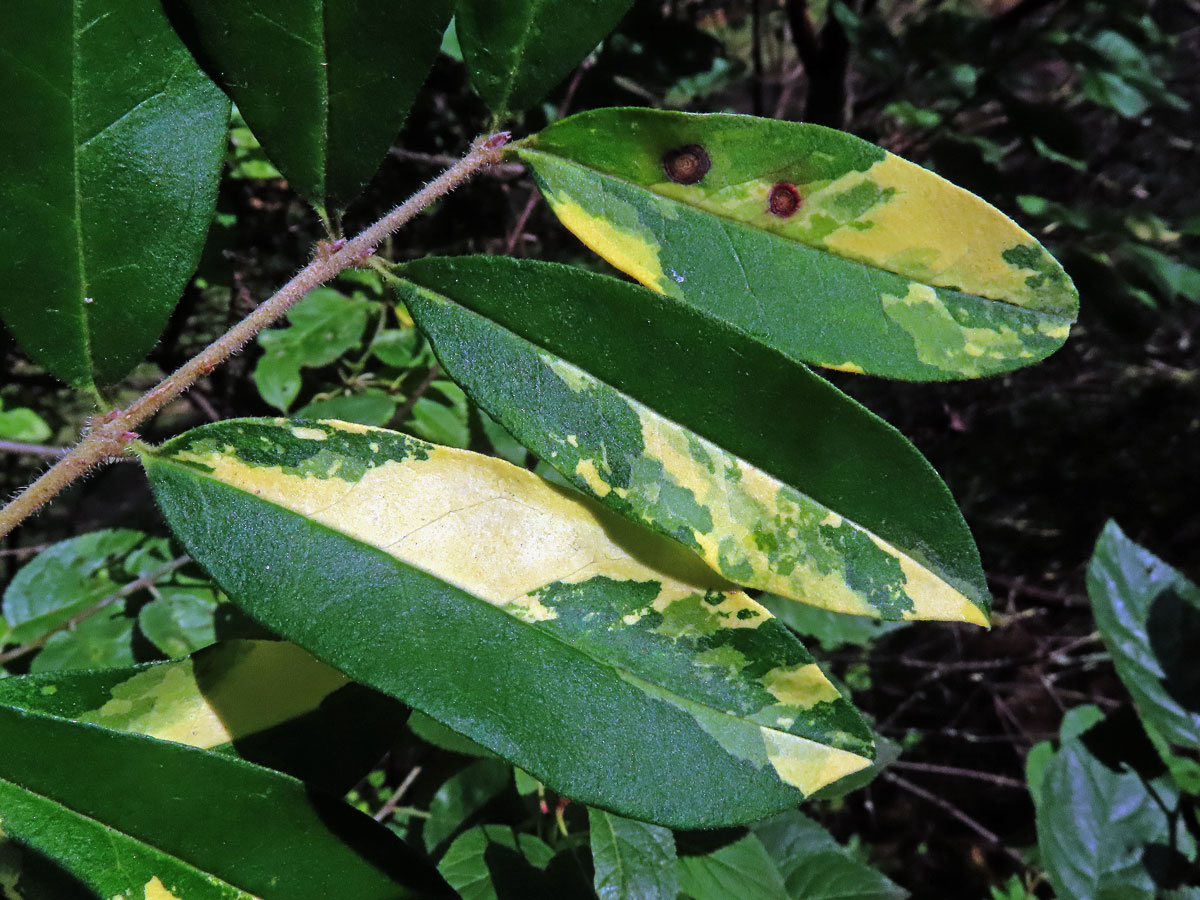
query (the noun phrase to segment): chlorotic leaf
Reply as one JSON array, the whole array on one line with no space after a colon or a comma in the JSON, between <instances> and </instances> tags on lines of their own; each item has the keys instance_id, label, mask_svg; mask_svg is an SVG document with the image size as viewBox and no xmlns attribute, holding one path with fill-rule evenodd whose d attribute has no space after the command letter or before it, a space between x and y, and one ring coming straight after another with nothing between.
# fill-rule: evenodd
<instances>
[{"instance_id":1,"label":"chlorotic leaf","mask_svg":"<svg viewBox=\"0 0 1200 900\"><path fill-rule=\"evenodd\" d=\"M810 371L688 307L646 289L572 268L528 261L470 257L420 261L402 268L401 297L428 337L444 368L487 413L580 489L620 513L682 543L729 580L836 611L894 619L947 619L986 624L989 605L986 584L969 531L947 489L926 461L900 434Z\"/></svg>"},{"instance_id":2,"label":"chlorotic leaf","mask_svg":"<svg viewBox=\"0 0 1200 900\"><path fill-rule=\"evenodd\" d=\"M516 146L560 220L596 253L646 286L695 307L796 360L837 369L919 381L971 378L1011 370L1040 360L1061 346L1077 313L1077 292L1059 264L1026 232L983 200L927 171L858 138L815 125L726 115L697 115L641 109L603 109L561 120Z\"/></svg>"},{"instance_id":3,"label":"chlorotic leaf","mask_svg":"<svg viewBox=\"0 0 1200 900\"><path fill-rule=\"evenodd\" d=\"M491 0L459 0L455 21L458 40L475 89L493 111L498 113L519 112L532 106L584 59L617 24L632 4L632 0L507 0L501 8Z\"/></svg>"},{"instance_id":4,"label":"chlorotic leaf","mask_svg":"<svg viewBox=\"0 0 1200 900\"><path fill-rule=\"evenodd\" d=\"M41 896L45 886L36 880L47 859L80 890L99 897L194 898L198 900L319 900L340 896L379 900L446 895L444 885L423 859L375 822L335 799L324 799L294 779L229 756L0 704L0 734L4 734L4 752L0 756L0 843L17 855L15 888L20 896ZM28 859L43 863L26 871L22 862ZM219 797L221 815L212 814Z\"/></svg>"},{"instance_id":5,"label":"chlorotic leaf","mask_svg":"<svg viewBox=\"0 0 1200 900\"><path fill-rule=\"evenodd\" d=\"M244 611L356 680L403 700L521 767L559 793L631 816L680 828L747 822L796 803L801 797L870 763L870 732L788 630L680 547L504 461L433 445L393 432L332 421L234 420L189 431L142 457L160 505L177 537Z\"/></svg>"},{"instance_id":6,"label":"chlorotic leaf","mask_svg":"<svg viewBox=\"0 0 1200 900\"><path fill-rule=\"evenodd\" d=\"M166 0L177 29L231 97L273 164L304 199L317 207L343 209L359 192L376 170L396 136L438 52L443 32L451 17L454 0L393 0L384 4L358 0L299 0L267 6L255 0Z\"/></svg>"},{"instance_id":7,"label":"chlorotic leaf","mask_svg":"<svg viewBox=\"0 0 1200 900\"><path fill-rule=\"evenodd\" d=\"M214 210L229 114L229 102L198 68L170 27L158 0L70 0L47 5L29 4L7 8L0 36L0 93L5 97L4 152L0 157L0 317L35 362L77 388L117 382L151 350L197 264Z\"/></svg>"},{"instance_id":8,"label":"chlorotic leaf","mask_svg":"<svg viewBox=\"0 0 1200 900\"><path fill-rule=\"evenodd\" d=\"M1101 535L1088 569L1088 591L1097 625L1119 675L1137 703L1142 718L1169 743L1193 750L1200 748L1200 675L1197 671L1196 651L1200 644L1200 589L1177 571L1129 539L1115 522L1109 521Z\"/></svg>"}]
</instances>

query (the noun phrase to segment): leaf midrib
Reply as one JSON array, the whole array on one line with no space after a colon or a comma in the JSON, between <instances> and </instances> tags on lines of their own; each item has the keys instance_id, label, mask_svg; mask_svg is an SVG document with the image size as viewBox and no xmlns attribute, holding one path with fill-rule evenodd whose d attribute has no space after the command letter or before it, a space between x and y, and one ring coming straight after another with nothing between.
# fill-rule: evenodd
<instances>
[{"instance_id":1,"label":"leaf midrib","mask_svg":"<svg viewBox=\"0 0 1200 900\"><path fill-rule=\"evenodd\" d=\"M564 162L599 178L607 180L650 195L659 202L668 203L685 210L714 217L733 224L743 230L760 237L776 240L788 245L798 245L839 259L850 265L860 266L869 270L882 272L926 286L936 291L950 293L981 303L996 304L1005 309L1018 311L1033 316L1043 317L1057 324L1073 324L1075 318L1056 313L1033 309L1005 300L967 292L956 288L936 285L890 269L846 256L813 244L754 226L730 215L660 194L643 185L584 164L575 159L540 149L534 143L526 146L515 145L518 155L539 155Z\"/></svg>"},{"instance_id":2,"label":"leaf midrib","mask_svg":"<svg viewBox=\"0 0 1200 900\"><path fill-rule=\"evenodd\" d=\"M410 563L358 538L310 518L282 504L255 495L198 469L181 465L174 460L153 454L150 458L157 463L171 465L188 476L205 479L241 494L253 502L267 503L316 527L351 541L380 555L394 564L411 568L450 587L485 608L505 615L605 669L612 670L621 682L632 685L628 678L640 680L652 685L671 697L680 700L680 705L671 704L676 709L683 710L683 704L692 704L750 727L765 728L777 733L797 738L845 752L872 761L857 751L825 743L815 738L782 730L773 726L760 724L704 702L681 696L672 689L627 670L617 664L599 658L554 632L524 621L502 607L478 596L471 591L417 565ZM780 783L800 793L799 789L780 780ZM839 699L845 699L839 692Z\"/></svg>"}]
</instances>

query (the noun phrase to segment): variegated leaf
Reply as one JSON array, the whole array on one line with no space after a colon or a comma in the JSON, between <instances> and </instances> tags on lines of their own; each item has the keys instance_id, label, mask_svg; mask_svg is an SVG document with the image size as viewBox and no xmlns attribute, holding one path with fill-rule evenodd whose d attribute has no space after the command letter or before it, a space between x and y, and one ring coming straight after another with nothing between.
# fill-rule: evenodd
<instances>
[{"instance_id":1,"label":"variegated leaf","mask_svg":"<svg viewBox=\"0 0 1200 900\"><path fill-rule=\"evenodd\" d=\"M728 585L682 548L502 460L428 444L387 430L330 421L236 420L192 430L143 458L160 504L176 536L248 613L357 680L400 698L520 766L560 793L632 816L680 827L714 826L754 820L868 764L872 752L869 731L795 638L760 605Z\"/></svg>"},{"instance_id":2,"label":"variegated leaf","mask_svg":"<svg viewBox=\"0 0 1200 900\"><path fill-rule=\"evenodd\" d=\"M900 434L810 371L702 314L643 288L559 265L482 257L422 260L402 268L401 294L446 369L490 415L581 489L616 511L671 537L694 551L727 579L835 611L893 619L942 619L987 624L988 594L973 541L946 487L916 450Z\"/></svg>"},{"instance_id":3,"label":"variegated leaf","mask_svg":"<svg viewBox=\"0 0 1200 900\"><path fill-rule=\"evenodd\" d=\"M0 702L0 893L5 897L87 897L157 900L323 900L341 896L372 900L447 896L444 884L428 862L381 826L333 796L321 796L295 779L232 757L139 734L126 733Z\"/></svg>"},{"instance_id":4,"label":"variegated leaf","mask_svg":"<svg viewBox=\"0 0 1200 900\"><path fill-rule=\"evenodd\" d=\"M1043 359L1062 344L1077 313L1077 292L1059 264L1024 230L980 198L917 166L853 136L814 125L723 115L697 115L641 109L605 109L584 113L555 124L516 145L560 220L595 252L648 287L705 311L794 359L827 367L918 381L970 378L1011 370Z\"/></svg>"},{"instance_id":5,"label":"variegated leaf","mask_svg":"<svg viewBox=\"0 0 1200 900\"><path fill-rule=\"evenodd\" d=\"M116 669L63 671L0 680L0 704L123 732L143 735L242 758L342 794L362 777L403 730L406 709L390 699L362 687L293 644L261 640L235 640L205 648L184 659Z\"/></svg>"}]
</instances>

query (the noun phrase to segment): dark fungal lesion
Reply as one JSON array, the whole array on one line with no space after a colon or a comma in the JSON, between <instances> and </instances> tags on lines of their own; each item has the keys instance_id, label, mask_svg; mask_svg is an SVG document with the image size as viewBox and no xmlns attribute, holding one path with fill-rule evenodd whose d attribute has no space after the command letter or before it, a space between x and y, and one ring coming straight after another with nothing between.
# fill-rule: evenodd
<instances>
[{"instance_id":1,"label":"dark fungal lesion","mask_svg":"<svg viewBox=\"0 0 1200 900\"><path fill-rule=\"evenodd\" d=\"M782 182L776 184L771 188L768 199L768 210L770 214L782 218L789 218L799 210L802 204L802 200L798 189L790 183Z\"/></svg>"},{"instance_id":2,"label":"dark fungal lesion","mask_svg":"<svg viewBox=\"0 0 1200 900\"><path fill-rule=\"evenodd\" d=\"M698 184L711 169L711 159L702 145L690 144L668 150L662 157L662 165L667 178L676 183L689 185Z\"/></svg>"}]
</instances>

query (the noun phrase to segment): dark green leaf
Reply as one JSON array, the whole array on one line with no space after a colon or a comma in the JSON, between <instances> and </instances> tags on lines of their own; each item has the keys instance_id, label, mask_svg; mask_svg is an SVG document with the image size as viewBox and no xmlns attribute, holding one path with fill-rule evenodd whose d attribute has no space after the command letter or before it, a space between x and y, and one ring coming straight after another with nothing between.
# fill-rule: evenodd
<instances>
[{"instance_id":1,"label":"dark green leaf","mask_svg":"<svg viewBox=\"0 0 1200 900\"><path fill-rule=\"evenodd\" d=\"M1200 748L1200 667L1195 656L1200 643L1200 588L1145 549L1129 540L1114 521L1108 522L1099 540L1088 569L1088 590L1097 625L1123 682L1135 699L1142 717L1170 743L1194 749Z\"/></svg>"},{"instance_id":2,"label":"dark green leaf","mask_svg":"<svg viewBox=\"0 0 1200 900\"><path fill-rule=\"evenodd\" d=\"M396 136L436 56L454 5L453 0L394 0L383 4L359 0L297 0L265 6L255 0L167 0L177 28L199 58L227 91L275 166L301 196L317 207L342 209L355 198L375 171Z\"/></svg>"},{"instance_id":3,"label":"dark green leaf","mask_svg":"<svg viewBox=\"0 0 1200 900\"><path fill-rule=\"evenodd\" d=\"M96 896L244 900L251 895L266 900L327 900L332 897L385 900L439 894L439 880L423 860L371 820L339 802L307 791L300 782L232 757L0 705L0 734L4 734L4 753L0 755L0 817L7 840L50 859Z\"/></svg>"},{"instance_id":4,"label":"dark green leaf","mask_svg":"<svg viewBox=\"0 0 1200 900\"><path fill-rule=\"evenodd\" d=\"M870 732L787 629L672 542L642 530L501 460L427 444L393 432L340 423L235 420L190 431L143 458L161 508L185 547L248 614L358 680L401 699L520 766L564 796L663 824L692 827L745 822L795 804L806 793L868 764Z\"/></svg>"},{"instance_id":5,"label":"dark green leaf","mask_svg":"<svg viewBox=\"0 0 1200 900\"><path fill-rule=\"evenodd\" d=\"M590 840L594 867L594 887L599 900L675 900L678 890L674 836L669 829L625 818L601 810L589 809Z\"/></svg>"},{"instance_id":6,"label":"dark green leaf","mask_svg":"<svg viewBox=\"0 0 1200 900\"><path fill-rule=\"evenodd\" d=\"M604 109L566 119L515 145L559 219L594 251L653 290L690 305L800 362L917 381L973 378L1035 363L1061 346L1078 311L1078 294L1060 265L1028 233L983 200L859 138L814 125L727 115L696 115L640 109Z\"/></svg>"},{"instance_id":7,"label":"dark green leaf","mask_svg":"<svg viewBox=\"0 0 1200 900\"><path fill-rule=\"evenodd\" d=\"M1160 896L1144 857L1148 844L1168 842L1167 817L1137 774L1127 771L1115 772L1094 757L1080 739L1067 741L1046 765L1041 785L1041 802L1037 807L1037 830L1042 862L1059 900L1157 900ZM1175 802L1168 782L1159 779L1154 788L1169 805Z\"/></svg>"},{"instance_id":8,"label":"dark green leaf","mask_svg":"<svg viewBox=\"0 0 1200 900\"><path fill-rule=\"evenodd\" d=\"M405 710L393 701L349 682L347 678L290 643L238 640L213 646L182 660L100 671L74 671L0 679L0 704L124 732L149 736L241 758L341 793L361 778L401 732Z\"/></svg>"},{"instance_id":9,"label":"dark green leaf","mask_svg":"<svg viewBox=\"0 0 1200 900\"><path fill-rule=\"evenodd\" d=\"M434 382L429 393L417 400L412 407L412 419L408 426L413 433L432 442L465 449L470 443L470 434L468 422L469 411L465 395L458 385L444 380Z\"/></svg>"},{"instance_id":10,"label":"dark green leaf","mask_svg":"<svg viewBox=\"0 0 1200 900\"><path fill-rule=\"evenodd\" d=\"M734 842L704 855L689 856L681 855L677 862L680 891L692 900L745 900L752 897L756 900L790 900L782 875L757 836L749 833Z\"/></svg>"},{"instance_id":11,"label":"dark green leaf","mask_svg":"<svg viewBox=\"0 0 1200 900\"><path fill-rule=\"evenodd\" d=\"M765 594L758 599L786 624L803 636L815 639L825 651L832 651L847 645L866 646L883 635L904 626L901 622L885 621L826 610L806 603L796 603L786 598Z\"/></svg>"},{"instance_id":12,"label":"dark green leaf","mask_svg":"<svg viewBox=\"0 0 1200 900\"><path fill-rule=\"evenodd\" d=\"M580 886L561 873L547 873L546 869L554 857L553 851L539 838L533 835L515 832L509 826L489 825L472 829L455 840L439 863L439 870L462 900L526 900L531 897L562 898L581 896Z\"/></svg>"},{"instance_id":13,"label":"dark green leaf","mask_svg":"<svg viewBox=\"0 0 1200 900\"><path fill-rule=\"evenodd\" d=\"M732 581L840 611L894 618L960 619L985 625L989 595L972 538L944 483L901 435L812 372L684 305L635 285L559 265L488 257L420 260L403 268L402 298L429 338L443 366L486 412L575 486L621 513L679 541Z\"/></svg>"},{"instance_id":14,"label":"dark green leaf","mask_svg":"<svg viewBox=\"0 0 1200 900\"><path fill-rule=\"evenodd\" d=\"M431 854L458 831L487 804L512 784L512 768L506 761L495 759L481 759L471 764L442 784L430 802L429 817L424 824L423 837L426 848Z\"/></svg>"},{"instance_id":15,"label":"dark green leaf","mask_svg":"<svg viewBox=\"0 0 1200 900\"><path fill-rule=\"evenodd\" d=\"M415 736L425 742L441 749L467 756L482 757L493 757L495 754L471 740L463 736L418 710L414 710L408 718L408 726Z\"/></svg>"},{"instance_id":16,"label":"dark green leaf","mask_svg":"<svg viewBox=\"0 0 1200 900\"><path fill-rule=\"evenodd\" d=\"M498 114L516 113L531 107L583 60L616 25L632 4L631 0L508 0L500 7L492 0L460 0L455 18L457 38L474 87L491 109Z\"/></svg>"},{"instance_id":17,"label":"dark green leaf","mask_svg":"<svg viewBox=\"0 0 1200 900\"><path fill-rule=\"evenodd\" d=\"M756 825L752 828L783 876L788 895L795 900L903 900L910 894L838 843L825 829L797 811L788 811Z\"/></svg>"},{"instance_id":18,"label":"dark green leaf","mask_svg":"<svg viewBox=\"0 0 1200 900\"><path fill-rule=\"evenodd\" d=\"M5 99L4 152L0 157L0 317L35 361L72 385L85 388L118 381L150 351L198 262L214 210L230 104L197 67L168 24L158 0L71 0L49 4L18 5L6 10L0 34L0 93Z\"/></svg>"}]
</instances>

